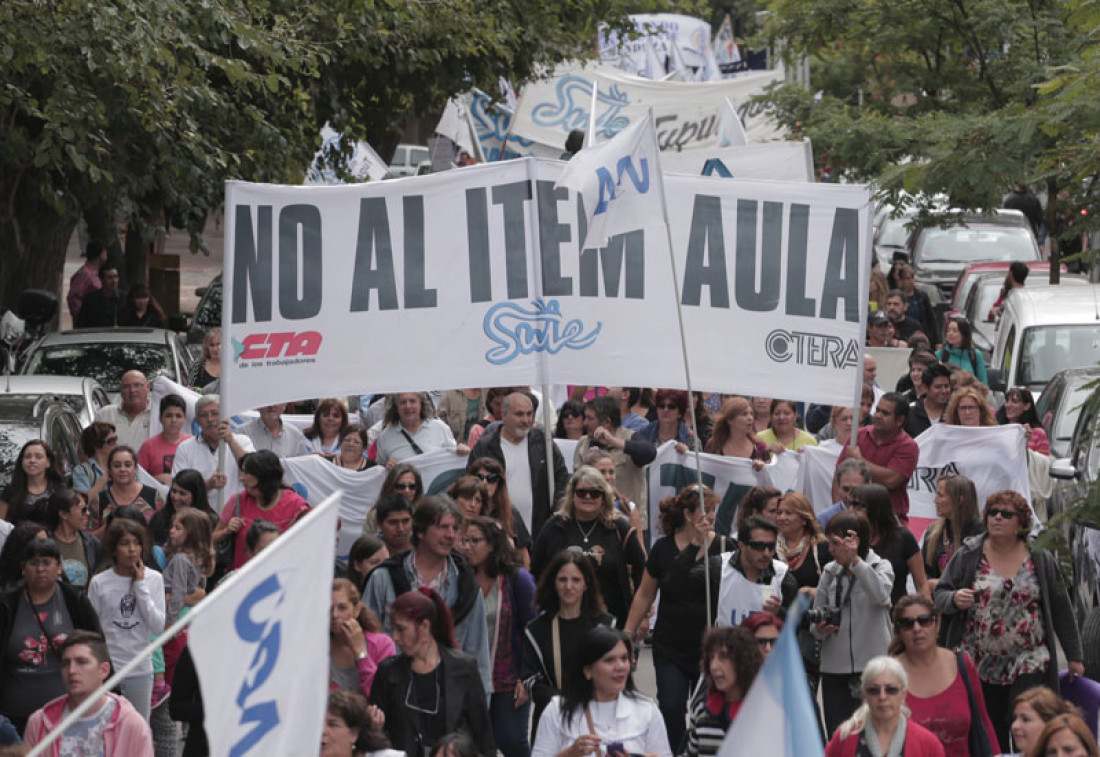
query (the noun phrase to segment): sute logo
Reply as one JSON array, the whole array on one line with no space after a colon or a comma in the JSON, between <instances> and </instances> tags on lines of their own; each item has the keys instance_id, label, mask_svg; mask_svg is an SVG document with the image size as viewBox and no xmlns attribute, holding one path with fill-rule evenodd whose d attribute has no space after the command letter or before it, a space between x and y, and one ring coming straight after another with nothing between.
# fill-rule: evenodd
<instances>
[{"instance_id":1,"label":"sute logo","mask_svg":"<svg viewBox=\"0 0 1100 757\"><path fill-rule=\"evenodd\" d=\"M234 360L254 360L268 358L316 356L322 344L322 335L314 330L304 332L285 332L250 334L241 341L233 338Z\"/></svg>"}]
</instances>

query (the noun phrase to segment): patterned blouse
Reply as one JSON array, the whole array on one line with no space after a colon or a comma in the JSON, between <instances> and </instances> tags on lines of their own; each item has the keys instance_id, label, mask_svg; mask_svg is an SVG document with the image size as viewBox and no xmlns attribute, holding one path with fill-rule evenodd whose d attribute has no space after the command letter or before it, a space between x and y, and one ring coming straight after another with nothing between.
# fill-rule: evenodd
<instances>
[{"instance_id":1,"label":"patterned blouse","mask_svg":"<svg viewBox=\"0 0 1100 757\"><path fill-rule=\"evenodd\" d=\"M1014 577L1006 579L996 574L983 554L975 578L975 602L970 612L963 647L976 663L980 679L986 683L997 685L1011 684L1022 674L1045 671L1050 661L1049 651L1046 645L1039 583L1032 557L1028 557Z\"/></svg>"}]
</instances>

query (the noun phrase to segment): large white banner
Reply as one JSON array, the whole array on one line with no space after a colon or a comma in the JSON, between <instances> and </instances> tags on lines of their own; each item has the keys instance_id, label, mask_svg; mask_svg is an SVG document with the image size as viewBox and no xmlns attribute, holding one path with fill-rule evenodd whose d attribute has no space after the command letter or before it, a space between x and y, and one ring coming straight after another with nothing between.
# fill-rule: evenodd
<instances>
[{"instance_id":1,"label":"large white banner","mask_svg":"<svg viewBox=\"0 0 1100 757\"><path fill-rule=\"evenodd\" d=\"M607 248L578 250L585 207L600 200L553 188L564 163L524 158L421 177L347 186L295 187L230 182L227 186L223 316L222 411L228 414L279 401L359 393L366 375L373 390L386 392L476 386L563 384L685 387L675 297L680 297L695 390L797 397L824 404L850 404L854 395L863 340L869 264L869 193L858 186L755 182L669 175L665 180L679 290L674 287L666 230L660 218L638 217L633 231L613 237ZM618 185L646 192L643 172L619 170Z\"/></svg>"},{"instance_id":2,"label":"large white banner","mask_svg":"<svg viewBox=\"0 0 1100 757\"><path fill-rule=\"evenodd\" d=\"M708 161L719 161L731 178L781 181L812 182L814 177L811 143L807 140L799 141L781 141L725 147L700 148L675 152L665 151L661 153L661 164L664 171L700 176L707 167ZM721 170L714 167L711 175L725 177Z\"/></svg>"},{"instance_id":3,"label":"large white banner","mask_svg":"<svg viewBox=\"0 0 1100 757\"><path fill-rule=\"evenodd\" d=\"M703 484L714 491L721 498L716 512L715 529L717 534L731 536L738 507L746 491L755 486L775 486L771 474L774 467L769 465L757 471L748 459L726 457L704 453L699 456ZM648 515L651 542L658 538L659 504L662 499L675 495L685 487L697 483L698 477L694 453L677 453L674 442L667 442L658 448L656 459L647 467Z\"/></svg>"},{"instance_id":4,"label":"large white banner","mask_svg":"<svg viewBox=\"0 0 1100 757\"><path fill-rule=\"evenodd\" d=\"M708 50L711 46L711 25L704 20L678 14L635 14L630 16L639 35L630 38L601 24L599 38L599 51L601 60L630 74L639 75L646 70L646 45L648 40L662 58L667 55L667 51L673 40L677 43L686 65L693 68L704 68L707 64Z\"/></svg>"},{"instance_id":5,"label":"large white banner","mask_svg":"<svg viewBox=\"0 0 1100 757\"><path fill-rule=\"evenodd\" d=\"M222 585L198 609L190 626L189 645L199 678L205 713L204 725L212 755L272 755L292 757L316 753L321 737L329 685L329 623L334 560L334 539L340 495L332 495Z\"/></svg>"},{"instance_id":6,"label":"large white banner","mask_svg":"<svg viewBox=\"0 0 1100 757\"><path fill-rule=\"evenodd\" d=\"M587 128L591 106L593 81L597 87L597 127L599 140L609 138L641 117L649 107L653 109L660 150L675 151L716 146L720 115L727 97L737 110L751 143L784 138L780 128L760 105L750 103L751 98L762 93L770 84L783 82L784 74L781 69L749 73L725 80L709 82L654 81L630 75L606 66L569 64L558 68L551 77L530 83L524 87L512 121L512 134L548 145L563 146L570 130Z\"/></svg>"},{"instance_id":7,"label":"large white banner","mask_svg":"<svg viewBox=\"0 0 1100 757\"><path fill-rule=\"evenodd\" d=\"M346 558L352 544L361 534L368 512L376 504L387 471L382 465L358 472L338 467L331 462L317 455L308 455L283 460L284 472L283 482L312 503L321 501L337 491L343 492L339 514L339 530L337 555L341 560ZM408 460L421 473L425 495L444 493L456 479L465 474L468 456L446 451L435 451Z\"/></svg>"}]
</instances>

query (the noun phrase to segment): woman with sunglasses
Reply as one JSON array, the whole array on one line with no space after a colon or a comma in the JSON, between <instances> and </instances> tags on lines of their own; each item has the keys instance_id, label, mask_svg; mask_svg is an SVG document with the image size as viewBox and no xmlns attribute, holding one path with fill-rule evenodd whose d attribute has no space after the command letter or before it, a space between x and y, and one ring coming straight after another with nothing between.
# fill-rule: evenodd
<instances>
[{"instance_id":1,"label":"woman with sunglasses","mask_svg":"<svg viewBox=\"0 0 1100 757\"><path fill-rule=\"evenodd\" d=\"M82 494L62 487L51 495L48 502L46 524L50 528L49 535L57 544L61 554L63 571L72 585L85 588L98 564L100 544L99 539L86 531L89 521L89 508Z\"/></svg>"},{"instance_id":2,"label":"woman with sunglasses","mask_svg":"<svg viewBox=\"0 0 1100 757\"><path fill-rule=\"evenodd\" d=\"M924 564L918 543L912 533L905 527L898 524L892 505L889 492L882 484L865 484L853 490L848 501L849 508L865 514L871 526L871 546L876 554L890 562L893 572L893 583L891 595L891 604L906 596L908 579L911 575L918 594L930 597L931 593L924 570Z\"/></svg>"},{"instance_id":3,"label":"woman with sunglasses","mask_svg":"<svg viewBox=\"0 0 1100 757\"><path fill-rule=\"evenodd\" d=\"M460 550L472 568L481 587L490 639L492 686L489 708L496 746L505 757L526 757L531 753L526 731L529 717L529 697L521 679L521 665L523 645L523 630L535 616L534 600L535 584L531 574L524 569L501 524L492 518L477 516L468 521L465 534L460 543Z\"/></svg>"},{"instance_id":4,"label":"woman with sunglasses","mask_svg":"<svg viewBox=\"0 0 1100 757\"><path fill-rule=\"evenodd\" d=\"M673 564L679 554L695 541L700 532L713 536L713 515L720 499L713 491L704 487L701 505L698 484L684 487L675 497L666 498L660 502L659 526L663 535L653 544L646 561L645 572L634 596L623 632L636 644L639 639L639 626L650 613L658 592L661 597L660 610L654 630L653 657L657 689L657 699L672 748L677 752L684 733L684 713L691 693L699 678L699 661L702 650L702 636L707 627L705 593L696 585L684 579L683 572L673 572ZM723 537L710 540L708 555L718 555L732 548Z\"/></svg>"},{"instance_id":5,"label":"woman with sunglasses","mask_svg":"<svg viewBox=\"0 0 1100 757\"><path fill-rule=\"evenodd\" d=\"M939 738L948 757L991 757L1000 752L995 731L986 711L984 697L976 669L970 657L964 651L956 653L937 645L937 638L940 626L940 613L932 601L920 595L909 595L900 599L893 609L894 634L888 652L899 660L909 676L909 687L905 701L911 712L911 720L926 728Z\"/></svg>"},{"instance_id":6,"label":"woman with sunglasses","mask_svg":"<svg viewBox=\"0 0 1100 757\"><path fill-rule=\"evenodd\" d=\"M576 400L567 400L559 410L558 417L554 432L554 438L578 441L584 436L584 403Z\"/></svg>"},{"instance_id":7,"label":"woman with sunglasses","mask_svg":"<svg viewBox=\"0 0 1100 757\"><path fill-rule=\"evenodd\" d=\"M1043 684L1058 691L1057 645L1059 641L1067 659L1071 679L1084 674L1082 646L1073 610L1063 584L1056 558L1045 550L1031 548L1028 542L1032 515L1026 499L1015 491L1005 490L989 495L983 515L986 534L968 539L950 561L933 594L937 607L949 619L940 639L947 648L963 648L974 660L980 677L988 711L1000 744L1007 745L1012 698L1027 688Z\"/></svg>"},{"instance_id":8,"label":"woman with sunglasses","mask_svg":"<svg viewBox=\"0 0 1100 757\"><path fill-rule=\"evenodd\" d=\"M634 436L636 440L646 441L657 446L669 441L674 441L679 445L683 445L685 451L692 447L692 433L683 420L687 412L687 394L681 391L666 389L661 389L656 392L656 403L657 419L651 422Z\"/></svg>"},{"instance_id":9,"label":"woman with sunglasses","mask_svg":"<svg viewBox=\"0 0 1100 757\"><path fill-rule=\"evenodd\" d=\"M617 475L614 458L606 449L599 447L591 447L582 455L582 462L599 470L612 488L614 504L617 511L630 520L632 526L640 533L644 530L641 518L641 512L636 503L631 500L616 488Z\"/></svg>"},{"instance_id":10,"label":"woman with sunglasses","mask_svg":"<svg viewBox=\"0 0 1100 757\"><path fill-rule=\"evenodd\" d=\"M936 354L939 360L944 363L953 363L970 372L983 384L988 385L988 380L985 363L981 351L974 348L972 338L972 326L965 317L955 316L948 321L944 334L944 344Z\"/></svg>"},{"instance_id":11,"label":"woman with sunglasses","mask_svg":"<svg viewBox=\"0 0 1100 757\"><path fill-rule=\"evenodd\" d=\"M403 496L410 503L412 511L418 507L424 496L424 488L421 474L414 465L406 462L396 464L389 469L380 489L379 502L387 495L395 492ZM376 507L372 507L368 513L362 531L362 535L374 535L378 533L380 524L377 519Z\"/></svg>"},{"instance_id":12,"label":"woman with sunglasses","mask_svg":"<svg viewBox=\"0 0 1100 757\"><path fill-rule=\"evenodd\" d=\"M762 649L751 632L744 628L721 627L709 629L702 641L701 669L705 685L697 687L689 709L689 722L686 732L686 745L682 755L689 757L717 755L726 733L735 720L745 697L764 661Z\"/></svg>"},{"instance_id":13,"label":"woman with sunglasses","mask_svg":"<svg viewBox=\"0 0 1100 757\"><path fill-rule=\"evenodd\" d=\"M115 426L108 422L95 421L82 431L80 437L80 444L86 460L73 470L73 488L87 496L89 503L98 502L99 494L108 482L107 472L108 468L108 457L111 451L118 442ZM98 527L98 523L93 516L92 527Z\"/></svg>"},{"instance_id":14,"label":"woman with sunglasses","mask_svg":"<svg viewBox=\"0 0 1100 757\"><path fill-rule=\"evenodd\" d=\"M1027 445L1029 449L1044 455L1050 455L1050 447L1049 440L1036 411L1034 398L1030 390L1025 387L1014 387L1005 392L1004 405L996 412L995 417L998 423L1002 425L1015 423L1023 425L1028 434L1028 440Z\"/></svg>"},{"instance_id":15,"label":"woman with sunglasses","mask_svg":"<svg viewBox=\"0 0 1100 757\"><path fill-rule=\"evenodd\" d=\"M750 631L753 635L765 660L774 649L785 622L776 614L769 612L760 612L751 614L743 620L740 627Z\"/></svg>"},{"instance_id":16,"label":"woman with sunglasses","mask_svg":"<svg viewBox=\"0 0 1100 757\"><path fill-rule=\"evenodd\" d=\"M481 514L499 521L509 535L525 567L530 566L533 541L528 528L519 512L515 510L509 495L503 464L495 458L481 457L474 460L468 467L470 475L477 478L484 486L486 495Z\"/></svg>"},{"instance_id":17,"label":"woman with sunglasses","mask_svg":"<svg viewBox=\"0 0 1100 757\"><path fill-rule=\"evenodd\" d=\"M865 755L881 755L887 757L943 757L946 752L935 736L922 726L910 719L910 713L904 703L908 688L908 674L900 662L890 656L878 656L868 662L860 677L860 689L863 701L853 715L840 725L825 748L825 757L853 757Z\"/></svg>"},{"instance_id":18,"label":"woman with sunglasses","mask_svg":"<svg viewBox=\"0 0 1100 757\"><path fill-rule=\"evenodd\" d=\"M642 582L645 566L645 553L636 530L631 527L629 521L615 512L611 487L599 471L589 466L581 466L570 479L560 508L547 522L536 539L532 559L532 573L539 576L542 570L559 551L571 548L581 552L592 561L608 609L621 628L627 617L630 602L636 588Z\"/></svg>"}]
</instances>

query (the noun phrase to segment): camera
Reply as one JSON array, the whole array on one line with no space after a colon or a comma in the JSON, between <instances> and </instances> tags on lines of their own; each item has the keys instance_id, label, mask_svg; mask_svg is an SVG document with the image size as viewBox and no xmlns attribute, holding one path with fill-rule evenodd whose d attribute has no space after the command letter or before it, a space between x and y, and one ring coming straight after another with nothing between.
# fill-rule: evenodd
<instances>
[{"instance_id":1,"label":"camera","mask_svg":"<svg viewBox=\"0 0 1100 757\"><path fill-rule=\"evenodd\" d=\"M803 614L800 625L803 629L823 623L830 625L839 626L841 621L841 608L828 606L808 610Z\"/></svg>"}]
</instances>

